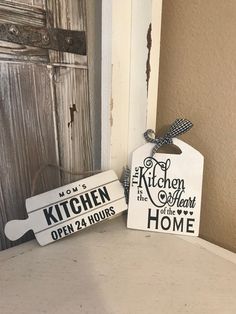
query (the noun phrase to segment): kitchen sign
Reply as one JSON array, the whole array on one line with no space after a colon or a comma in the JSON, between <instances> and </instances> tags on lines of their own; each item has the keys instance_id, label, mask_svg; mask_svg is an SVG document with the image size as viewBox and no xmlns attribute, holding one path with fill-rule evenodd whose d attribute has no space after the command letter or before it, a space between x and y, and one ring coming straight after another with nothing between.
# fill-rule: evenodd
<instances>
[{"instance_id":1,"label":"kitchen sign","mask_svg":"<svg viewBox=\"0 0 236 314\"><path fill-rule=\"evenodd\" d=\"M8 238L13 241L18 239L27 231L32 229L39 244L43 246L49 243L60 239L104 220L112 218L123 211L127 209L124 194L124 190L114 171L110 170L78 181L30 198L26 200L26 206L28 218L24 220L14 220L7 223L5 227L5 233Z\"/></svg>"},{"instance_id":2,"label":"kitchen sign","mask_svg":"<svg viewBox=\"0 0 236 314\"><path fill-rule=\"evenodd\" d=\"M140 147L133 153L130 183L130 189L128 211L128 227L136 229L159 232L195 236L199 234L202 183L203 169L203 156L195 149L181 140L174 138L172 142L182 150L181 154L171 154L157 153L150 157L154 144L148 143Z\"/></svg>"}]
</instances>

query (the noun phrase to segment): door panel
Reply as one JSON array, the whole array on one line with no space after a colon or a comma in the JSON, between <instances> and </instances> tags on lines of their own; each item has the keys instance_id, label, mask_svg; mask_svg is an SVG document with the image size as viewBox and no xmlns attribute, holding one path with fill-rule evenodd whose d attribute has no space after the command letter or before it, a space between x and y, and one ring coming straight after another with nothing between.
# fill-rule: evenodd
<instances>
[{"instance_id":1,"label":"door panel","mask_svg":"<svg viewBox=\"0 0 236 314\"><path fill-rule=\"evenodd\" d=\"M54 134L54 105L52 101L51 92L49 88L51 77L46 65L23 64L11 64L0 62L0 78L1 82L0 91L0 168L1 177L0 180L1 184L0 189L0 207L2 216L0 236L2 249L11 245L4 235L3 228L6 220L15 219L23 219L26 215L24 199L30 196L33 178L40 165L44 163L50 163L57 164L58 160L57 153L57 145ZM50 169L41 174L37 184L37 193L39 193L58 186L60 182L59 174L54 170Z\"/></svg>"},{"instance_id":2,"label":"door panel","mask_svg":"<svg viewBox=\"0 0 236 314\"><path fill-rule=\"evenodd\" d=\"M74 172L86 170L92 168L92 154L91 150L92 146L90 110L88 96L88 75L87 70L63 67L56 67L54 79L55 91L56 98L55 98L57 114L58 142L59 140L59 154L61 166ZM70 174L62 173L62 183L65 184L74 180L76 178Z\"/></svg>"}]
</instances>

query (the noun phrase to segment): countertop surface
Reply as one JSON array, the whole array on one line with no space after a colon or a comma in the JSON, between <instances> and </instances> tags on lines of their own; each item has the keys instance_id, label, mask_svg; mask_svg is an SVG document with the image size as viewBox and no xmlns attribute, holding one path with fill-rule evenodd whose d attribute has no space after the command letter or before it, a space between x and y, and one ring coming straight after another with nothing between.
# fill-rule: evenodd
<instances>
[{"instance_id":1,"label":"countertop surface","mask_svg":"<svg viewBox=\"0 0 236 314\"><path fill-rule=\"evenodd\" d=\"M102 223L44 247L40 247L35 240L7 250L0 253L0 314L7 314L62 313L137 314L161 313L160 314L192 313L206 314L204 313L236 314L236 254L227 251L198 238L182 237L172 235L126 229L126 216L123 215L113 220Z\"/></svg>"}]
</instances>

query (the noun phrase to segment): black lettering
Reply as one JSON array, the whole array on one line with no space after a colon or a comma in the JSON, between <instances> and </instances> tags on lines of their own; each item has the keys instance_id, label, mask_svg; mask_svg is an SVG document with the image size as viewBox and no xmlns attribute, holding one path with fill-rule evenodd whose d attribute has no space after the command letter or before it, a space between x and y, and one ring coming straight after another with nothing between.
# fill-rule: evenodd
<instances>
[{"instance_id":1,"label":"black lettering","mask_svg":"<svg viewBox=\"0 0 236 314\"><path fill-rule=\"evenodd\" d=\"M159 188L164 188L164 179L163 178L159 178L158 180L158 184L157 182ZM161 184L162 181L162 186ZM154 187L154 184L153 185Z\"/></svg>"},{"instance_id":2,"label":"black lettering","mask_svg":"<svg viewBox=\"0 0 236 314\"><path fill-rule=\"evenodd\" d=\"M86 193L85 194L80 196L80 199L84 208L84 210L88 210L89 207L91 209L93 206L91 201L89 197L89 195L90 194Z\"/></svg>"},{"instance_id":3,"label":"black lettering","mask_svg":"<svg viewBox=\"0 0 236 314\"><path fill-rule=\"evenodd\" d=\"M111 215L115 215L115 211L112 205L109 209Z\"/></svg>"},{"instance_id":4,"label":"black lettering","mask_svg":"<svg viewBox=\"0 0 236 314\"><path fill-rule=\"evenodd\" d=\"M63 231L62 228L58 228L58 230L57 230L59 238L63 237L62 236Z\"/></svg>"},{"instance_id":5,"label":"black lettering","mask_svg":"<svg viewBox=\"0 0 236 314\"><path fill-rule=\"evenodd\" d=\"M105 219L106 217L104 211L100 211L102 212L99 212L99 215L101 219Z\"/></svg>"},{"instance_id":6,"label":"black lettering","mask_svg":"<svg viewBox=\"0 0 236 314\"><path fill-rule=\"evenodd\" d=\"M149 207L148 212L148 224L147 228L150 229L150 227L151 221L155 221L156 223L155 229L158 229L158 224L159 214L159 210L156 210L156 214L155 216L151 216L151 211L152 211Z\"/></svg>"},{"instance_id":7,"label":"black lettering","mask_svg":"<svg viewBox=\"0 0 236 314\"><path fill-rule=\"evenodd\" d=\"M182 217L179 221L179 225L178 222L177 217L174 217L173 220L173 231L179 231L179 228L181 228L181 229L180 231L183 232L183 221L184 221Z\"/></svg>"},{"instance_id":8,"label":"black lettering","mask_svg":"<svg viewBox=\"0 0 236 314\"><path fill-rule=\"evenodd\" d=\"M105 211L107 217L111 217L110 216L109 208L106 208Z\"/></svg>"},{"instance_id":9,"label":"black lettering","mask_svg":"<svg viewBox=\"0 0 236 314\"><path fill-rule=\"evenodd\" d=\"M193 223L195 220L196 219L189 218L188 217L187 222L186 232L190 233L194 233L194 230L190 230L190 228L193 228Z\"/></svg>"},{"instance_id":10,"label":"black lettering","mask_svg":"<svg viewBox=\"0 0 236 314\"><path fill-rule=\"evenodd\" d=\"M50 208L45 208L43 211L48 225L51 225L53 223L57 223L58 221L58 219L52 214L53 206L48 207Z\"/></svg>"},{"instance_id":11,"label":"black lettering","mask_svg":"<svg viewBox=\"0 0 236 314\"><path fill-rule=\"evenodd\" d=\"M63 201L65 202L61 202L60 205L61 207L62 205L67 218L71 217L70 216L69 210L67 206L68 202L69 201Z\"/></svg>"},{"instance_id":12,"label":"black lettering","mask_svg":"<svg viewBox=\"0 0 236 314\"><path fill-rule=\"evenodd\" d=\"M89 216L88 217L89 222L91 225L95 223L93 216L94 215L91 215Z\"/></svg>"},{"instance_id":13,"label":"black lettering","mask_svg":"<svg viewBox=\"0 0 236 314\"><path fill-rule=\"evenodd\" d=\"M161 226L163 230L168 230L170 227L171 221L169 217L168 216L164 216L161 220ZM164 226L164 220L167 220L168 222L167 226Z\"/></svg>"},{"instance_id":14,"label":"black lettering","mask_svg":"<svg viewBox=\"0 0 236 314\"><path fill-rule=\"evenodd\" d=\"M61 197L64 197L65 196L64 192L63 192L59 193L60 198Z\"/></svg>"},{"instance_id":15,"label":"black lettering","mask_svg":"<svg viewBox=\"0 0 236 314\"><path fill-rule=\"evenodd\" d=\"M69 234L67 228L67 226L65 226L64 225L63 230L65 236Z\"/></svg>"},{"instance_id":16,"label":"black lettering","mask_svg":"<svg viewBox=\"0 0 236 314\"><path fill-rule=\"evenodd\" d=\"M76 221L75 224L76 226L77 224L77 231L83 228L80 226L80 221Z\"/></svg>"},{"instance_id":17,"label":"black lettering","mask_svg":"<svg viewBox=\"0 0 236 314\"><path fill-rule=\"evenodd\" d=\"M100 220L100 218L98 214L99 213L95 213L93 216L96 222L99 222Z\"/></svg>"},{"instance_id":18,"label":"black lettering","mask_svg":"<svg viewBox=\"0 0 236 314\"><path fill-rule=\"evenodd\" d=\"M74 187L72 188L73 192L77 192L78 191L78 187Z\"/></svg>"},{"instance_id":19,"label":"black lettering","mask_svg":"<svg viewBox=\"0 0 236 314\"><path fill-rule=\"evenodd\" d=\"M58 204L56 204L55 207L55 209L57 213L59 220L59 221L63 220L63 218Z\"/></svg>"},{"instance_id":20,"label":"black lettering","mask_svg":"<svg viewBox=\"0 0 236 314\"><path fill-rule=\"evenodd\" d=\"M102 187L104 188L98 188L98 191L100 195L102 202L105 203L106 201L110 201L110 197L107 190L106 186Z\"/></svg>"},{"instance_id":21,"label":"black lettering","mask_svg":"<svg viewBox=\"0 0 236 314\"><path fill-rule=\"evenodd\" d=\"M57 240L58 238L57 232L56 231L52 231L51 234L53 240Z\"/></svg>"},{"instance_id":22,"label":"black lettering","mask_svg":"<svg viewBox=\"0 0 236 314\"><path fill-rule=\"evenodd\" d=\"M75 204L79 204L79 200L77 198L73 198L68 202L70 202L70 206L74 214L79 214L81 211L81 206L79 206L75 207Z\"/></svg>"},{"instance_id":23,"label":"black lettering","mask_svg":"<svg viewBox=\"0 0 236 314\"><path fill-rule=\"evenodd\" d=\"M73 233L74 231L74 229L72 224L71 224L67 226L68 228L69 233Z\"/></svg>"},{"instance_id":24,"label":"black lettering","mask_svg":"<svg viewBox=\"0 0 236 314\"><path fill-rule=\"evenodd\" d=\"M145 175L148 169L146 169L146 170L143 174L144 167L139 167L140 171L139 176L139 182L138 187L141 187L139 188L143 187L142 184L143 181L144 183L147 188L147 185Z\"/></svg>"},{"instance_id":25,"label":"black lettering","mask_svg":"<svg viewBox=\"0 0 236 314\"><path fill-rule=\"evenodd\" d=\"M98 201L97 202L98 196L96 195L94 195L98 193L98 191L96 190L94 190L90 192L94 203L96 207L97 206L102 204L102 203Z\"/></svg>"}]
</instances>

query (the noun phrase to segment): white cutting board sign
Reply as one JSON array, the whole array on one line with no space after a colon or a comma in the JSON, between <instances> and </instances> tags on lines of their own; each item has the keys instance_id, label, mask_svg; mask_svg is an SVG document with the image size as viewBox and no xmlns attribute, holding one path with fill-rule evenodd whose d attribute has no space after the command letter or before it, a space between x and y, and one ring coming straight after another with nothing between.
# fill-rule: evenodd
<instances>
[{"instance_id":1,"label":"white cutting board sign","mask_svg":"<svg viewBox=\"0 0 236 314\"><path fill-rule=\"evenodd\" d=\"M14 220L7 223L5 227L5 233L8 238L13 241L18 239L28 230L32 229L40 245L44 245L62 238L99 222L113 217L119 213L127 209L124 194L124 190L114 171L110 170L72 183L30 198L26 200L26 206L28 218L24 220Z\"/></svg>"},{"instance_id":2,"label":"white cutting board sign","mask_svg":"<svg viewBox=\"0 0 236 314\"><path fill-rule=\"evenodd\" d=\"M157 153L152 157L150 157L154 144L148 143L140 147L133 153L130 183L130 187L128 211L128 227L136 229L160 232L196 236L199 234L199 230L202 186L203 166L204 158L199 152L189 145L182 141L174 138L173 143L181 149L182 154L169 154Z\"/></svg>"}]
</instances>

